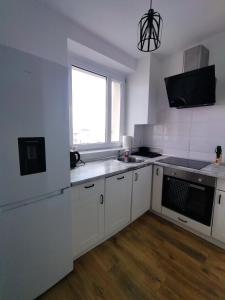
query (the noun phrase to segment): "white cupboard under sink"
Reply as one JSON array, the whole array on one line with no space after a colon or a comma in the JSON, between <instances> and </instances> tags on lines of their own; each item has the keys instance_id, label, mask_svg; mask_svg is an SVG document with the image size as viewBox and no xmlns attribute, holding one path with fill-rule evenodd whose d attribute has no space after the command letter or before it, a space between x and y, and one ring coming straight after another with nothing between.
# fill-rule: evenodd
<instances>
[{"instance_id":1,"label":"white cupboard under sink","mask_svg":"<svg viewBox=\"0 0 225 300\"><path fill-rule=\"evenodd\" d=\"M73 227L73 254L75 258L87 251L98 243L104 236L104 179L101 179L83 184L73 187L72 192Z\"/></svg>"},{"instance_id":2,"label":"white cupboard under sink","mask_svg":"<svg viewBox=\"0 0 225 300\"><path fill-rule=\"evenodd\" d=\"M72 187L72 218L73 222L72 226L73 240L73 256L76 258L88 251L114 234L115 234L121 230L134 220L150 209L152 172L152 166L147 166L136 170L123 173L110 177L87 182L87 183Z\"/></svg>"},{"instance_id":3,"label":"white cupboard under sink","mask_svg":"<svg viewBox=\"0 0 225 300\"><path fill-rule=\"evenodd\" d=\"M112 177L106 178L105 183L105 233L107 237L119 231L123 228L130 223L131 202L132 182L132 171L124 173Z\"/></svg>"},{"instance_id":4,"label":"white cupboard under sink","mask_svg":"<svg viewBox=\"0 0 225 300\"><path fill-rule=\"evenodd\" d=\"M223 191L217 190L215 194L214 211L213 223L212 232L212 237L220 241L225 243L225 191Z\"/></svg>"},{"instance_id":5,"label":"white cupboard under sink","mask_svg":"<svg viewBox=\"0 0 225 300\"><path fill-rule=\"evenodd\" d=\"M152 166L146 166L148 167L141 168L134 171L133 172L133 184L132 201L131 220L133 221L150 209L151 188L152 180Z\"/></svg>"}]
</instances>

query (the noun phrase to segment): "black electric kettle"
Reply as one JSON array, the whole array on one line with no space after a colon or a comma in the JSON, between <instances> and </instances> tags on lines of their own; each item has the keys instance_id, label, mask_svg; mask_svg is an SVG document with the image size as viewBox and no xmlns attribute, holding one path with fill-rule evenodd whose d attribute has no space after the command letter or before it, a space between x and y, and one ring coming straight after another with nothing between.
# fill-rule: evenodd
<instances>
[{"instance_id":1,"label":"black electric kettle","mask_svg":"<svg viewBox=\"0 0 225 300\"><path fill-rule=\"evenodd\" d=\"M80 156L79 152L75 151L70 151L70 167L71 169L75 168L77 164L80 160Z\"/></svg>"}]
</instances>

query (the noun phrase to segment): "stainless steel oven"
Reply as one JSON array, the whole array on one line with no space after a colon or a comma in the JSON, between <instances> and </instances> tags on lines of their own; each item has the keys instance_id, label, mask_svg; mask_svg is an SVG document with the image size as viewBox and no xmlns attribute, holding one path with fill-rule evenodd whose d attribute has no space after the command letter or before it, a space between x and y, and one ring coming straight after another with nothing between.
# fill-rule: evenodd
<instances>
[{"instance_id":1,"label":"stainless steel oven","mask_svg":"<svg viewBox=\"0 0 225 300\"><path fill-rule=\"evenodd\" d=\"M215 185L215 178L210 176L202 175L196 173L188 172L171 168L164 168L163 185L162 202L162 206L181 214L205 225L210 226L211 222L212 213L214 197Z\"/></svg>"}]
</instances>

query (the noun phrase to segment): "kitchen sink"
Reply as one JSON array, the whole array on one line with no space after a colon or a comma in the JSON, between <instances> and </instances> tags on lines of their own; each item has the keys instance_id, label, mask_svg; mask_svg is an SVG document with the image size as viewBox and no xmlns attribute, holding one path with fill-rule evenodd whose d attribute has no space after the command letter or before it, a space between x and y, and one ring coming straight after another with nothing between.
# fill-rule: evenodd
<instances>
[{"instance_id":1,"label":"kitchen sink","mask_svg":"<svg viewBox=\"0 0 225 300\"><path fill-rule=\"evenodd\" d=\"M124 157L117 158L118 161L126 163L141 163L145 161L144 159L139 159L135 157L130 156L128 159L128 161L125 161Z\"/></svg>"}]
</instances>

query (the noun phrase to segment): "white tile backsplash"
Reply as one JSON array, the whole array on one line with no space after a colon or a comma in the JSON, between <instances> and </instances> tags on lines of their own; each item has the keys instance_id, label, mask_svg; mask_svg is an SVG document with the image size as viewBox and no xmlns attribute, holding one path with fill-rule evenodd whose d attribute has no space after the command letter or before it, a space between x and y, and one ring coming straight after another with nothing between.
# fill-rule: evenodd
<instances>
[{"instance_id":1,"label":"white tile backsplash","mask_svg":"<svg viewBox=\"0 0 225 300\"><path fill-rule=\"evenodd\" d=\"M211 37L198 43L204 45L210 50L209 61L209 65L215 64L216 68L216 105L195 108L179 109L169 107L164 78L170 76L177 74L182 73L183 61L183 50L164 57L159 58L160 62L159 79L156 83L157 85L157 101L154 102L157 106L157 125L144 126L144 136L143 141L145 145L156 149L160 144L164 154L200 159L211 161L215 159L215 149L217 145L221 145L225 154L225 61L224 57L225 49L225 32ZM189 45L190 48L196 45Z\"/></svg>"},{"instance_id":2,"label":"white tile backsplash","mask_svg":"<svg viewBox=\"0 0 225 300\"><path fill-rule=\"evenodd\" d=\"M195 122L207 122L220 121L224 122L225 120L225 105L213 105L215 106L210 106L194 108L190 109L192 110L192 121Z\"/></svg>"},{"instance_id":3,"label":"white tile backsplash","mask_svg":"<svg viewBox=\"0 0 225 300\"><path fill-rule=\"evenodd\" d=\"M220 144L225 152L225 105L217 105L213 106L178 110L169 108L166 110L161 110L159 118L160 124L145 126L143 138L144 145L154 148L161 148L164 154L203 160L211 161L215 159L215 147Z\"/></svg>"},{"instance_id":4,"label":"white tile backsplash","mask_svg":"<svg viewBox=\"0 0 225 300\"><path fill-rule=\"evenodd\" d=\"M175 148L165 148L163 152L163 154L170 156L175 156L184 158L188 158L189 154L188 151L185 151L179 150Z\"/></svg>"},{"instance_id":5,"label":"white tile backsplash","mask_svg":"<svg viewBox=\"0 0 225 300\"><path fill-rule=\"evenodd\" d=\"M180 136L165 136L164 134L164 149L170 148L174 148L178 150L187 151L188 151L189 145L189 138Z\"/></svg>"},{"instance_id":6,"label":"white tile backsplash","mask_svg":"<svg viewBox=\"0 0 225 300\"><path fill-rule=\"evenodd\" d=\"M177 122L171 123L167 122L169 123L165 123L164 128L164 135L169 136L176 136L185 137L189 137L191 128L191 123L189 122Z\"/></svg>"},{"instance_id":7,"label":"white tile backsplash","mask_svg":"<svg viewBox=\"0 0 225 300\"><path fill-rule=\"evenodd\" d=\"M165 117L164 121L167 123L176 123L191 122L192 118L192 109L182 109L170 108L166 110Z\"/></svg>"},{"instance_id":8,"label":"white tile backsplash","mask_svg":"<svg viewBox=\"0 0 225 300\"><path fill-rule=\"evenodd\" d=\"M193 159L199 160L210 161L214 161L215 159L215 155L214 153L210 153L196 152L190 151L188 155L188 158Z\"/></svg>"}]
</instances>

